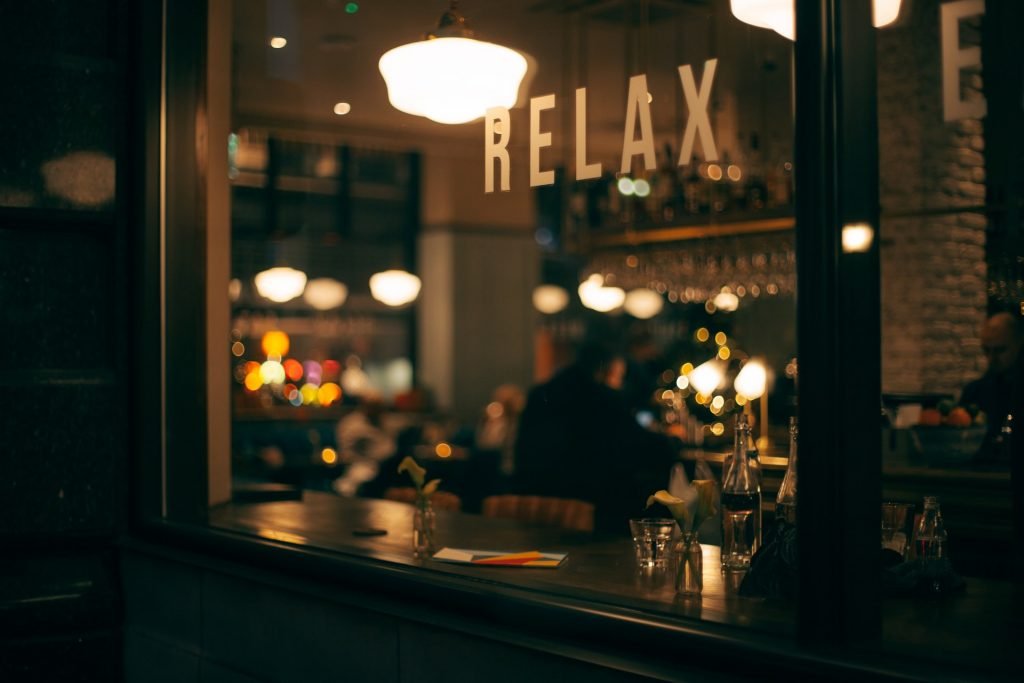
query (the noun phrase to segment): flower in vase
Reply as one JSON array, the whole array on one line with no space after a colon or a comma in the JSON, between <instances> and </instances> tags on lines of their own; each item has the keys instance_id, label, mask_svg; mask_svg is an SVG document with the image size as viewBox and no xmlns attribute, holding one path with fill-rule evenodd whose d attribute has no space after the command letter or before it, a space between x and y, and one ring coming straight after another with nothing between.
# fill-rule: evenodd
<instances>
[{"instance_id":1,"label":"flower in vase","mask_svg":"<svg viewBox=\"0 0 1024 683\"><path fill-rule=\"evenodd\" d=\"M685 493L685 498L676 497L665 490L659 490L648 498L647 508L657 502L661 504L667 508L683 532L696 531L704 521L716 513L715 504L715 480L706 479L693 481Z\"/></svg>"},{"instance_id":2,"label":"flower in vase","mask_svg":"<svg viewBox=\"0 0 1024 683\"><path fill-rule=\"evenodd\" d=\"M400 473L407 472L415 488L418 502L427 502L430 498L437 490L441 480L435 479L425 483L426 477L426 470L421 466L410 456L406 456L400 463L397 470Z\"/></svg>"}]
</instances>

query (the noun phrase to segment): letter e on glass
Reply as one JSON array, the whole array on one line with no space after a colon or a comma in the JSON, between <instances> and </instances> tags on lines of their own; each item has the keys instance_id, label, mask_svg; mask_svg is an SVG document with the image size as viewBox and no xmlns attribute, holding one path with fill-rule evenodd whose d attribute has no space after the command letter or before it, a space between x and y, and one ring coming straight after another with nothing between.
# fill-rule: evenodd
<instances>
[{"instance_id":1,"label":"letter e on glass","mask_svg":"<svg viewBox=\"0 0 1024 683\"><path fill-rule=\"evenodd\" d=\"M540 171L540 148L551 146L552 136L550 131L544 132L540 131L540 115L541 111L555 108L555 94L550 94L531 98L530 103L530 187L554 184L555 175L553 170Z\"/></svg>"}]
</instances>

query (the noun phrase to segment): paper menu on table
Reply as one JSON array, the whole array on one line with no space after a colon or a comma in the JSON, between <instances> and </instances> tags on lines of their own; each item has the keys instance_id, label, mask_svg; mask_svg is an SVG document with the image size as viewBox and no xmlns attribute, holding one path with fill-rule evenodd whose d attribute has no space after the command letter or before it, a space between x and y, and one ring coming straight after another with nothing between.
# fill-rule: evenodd
<instances>
[{"instance_id":1,"label":"paper menu on table","mask_svg":"<svg viewBox=\"0 0 1024 683\"><path fill-rule=\"evenodd\" d=\"M492 566L524 567L537 568L557 568L566 558L568 553L542 552L536 550L512 552L502 551L451 548L446 547L433 554L432 559L446 562Z\"/></svg>"}]
</instances>

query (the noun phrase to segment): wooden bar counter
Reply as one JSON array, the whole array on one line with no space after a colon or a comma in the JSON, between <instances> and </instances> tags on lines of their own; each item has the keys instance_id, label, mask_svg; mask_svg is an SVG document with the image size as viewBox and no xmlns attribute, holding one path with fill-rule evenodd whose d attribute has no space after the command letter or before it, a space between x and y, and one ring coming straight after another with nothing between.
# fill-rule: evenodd
<instances>
[{"instance_id":1,"label":"wooden bar counter","mask_svg":"<svg viewBox=\"0 0 1024 683\"><path fill-rule=\"evenodd\" d=\"M351 676L365 667L363 680L482 680L457 673L470 661L498 648L516 666L566 666L565 680L747 680L752 676L781 680L972 680L994 678L1012 669L1021 631L1018 591L1012 583L969 578L965 593L929 599L886 599L883 608L884 642L835 650L807 649L795 635L796 605L790 601L739 597L735 578L722 576L716 546L704 545L704 593L700 599L676 596L671 571L646 575L637 569L629 537L603 540L462 513L437 512L438 545L458 548L568 552L562 567L533 569L452 564L414 558L411 547L412 505L307 492L303 500L223 505L211 511L206 526L161 522L126 540L124 565L129 634L170 623L204 624L186 647L201 657L231 658L236 667L256 667L268 650L294 647L325 670ZM358 633L375 631L400 652L429 651L438 676L383 675L377 662L383 655L370 644L346 646L346 665L303 643L321 640L325 623L337 620ZM153 604L153 591L138 585L138 576L152 582L157 575L192 611L189 618L153 618L151 614L182 609L180 604ZM229 656L238 628L249 632L244 643L270 641ZM386 535L369 536L353 533L366 528L385 529Z\"/></svg>"}]
</instances>

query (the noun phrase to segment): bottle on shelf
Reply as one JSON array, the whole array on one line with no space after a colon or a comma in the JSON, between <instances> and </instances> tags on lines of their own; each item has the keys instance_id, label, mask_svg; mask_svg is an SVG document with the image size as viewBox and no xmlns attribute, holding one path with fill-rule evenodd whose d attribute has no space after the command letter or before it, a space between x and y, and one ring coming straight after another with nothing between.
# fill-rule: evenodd
<instances>
[{"instance_id":1,"label":"bottle on shelf","mask_svg":"<svg viewBox=\"0 0 1024 683\"><path fill-rule=\"evenodd\" d=\"M796 417L791 417L789 427L789 456L785 474L776 498L776 520L783 520L792 525L796 525L797 491L797 447L798 429Z\"/></svg>"},{"instance_id":2,"label":"bottle on shelf","mask_svg":"<svg viewBox=\"0 0 1024 683\"><path fill-rule=\"evenodd\" d=\"M747 174L747 181L745 185L745 206L747 210L757 211L765 208L767 201L767 191L762 164L759 135L752 132L750 140L749 168Z\"/></svg>"},{"instance_id":3,"label":"bottle on shelf","mask_svg":"<svg viewBox=\"0 0 1024 683\"><path fill-rule=\"evenodd\" d=\"M721 559L723 570L744 570L749 568L752 557L760 546L761 492L750 466L747 454L747 445L750 435L750 428L745 415L739 414L736 419L733 455L723 479L721 499L723 533Z\"/></svg>"}]
</instances>

